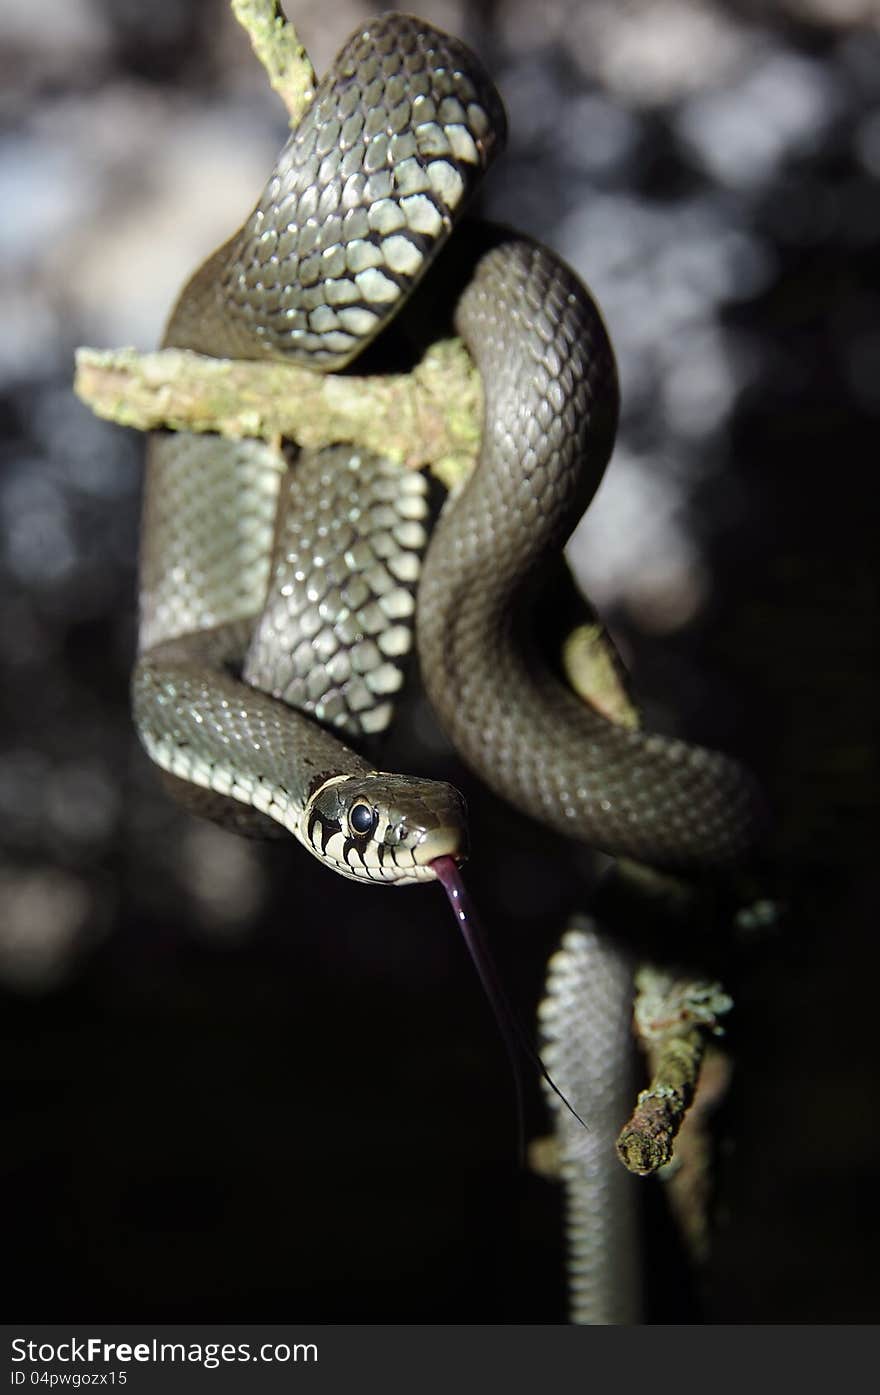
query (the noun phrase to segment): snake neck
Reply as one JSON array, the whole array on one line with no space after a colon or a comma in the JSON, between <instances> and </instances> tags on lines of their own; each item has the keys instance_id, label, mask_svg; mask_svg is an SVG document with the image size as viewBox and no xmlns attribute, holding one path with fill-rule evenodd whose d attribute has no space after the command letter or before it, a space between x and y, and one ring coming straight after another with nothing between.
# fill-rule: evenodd
<instances>
[{"instance_id":1,"label":"snake neck","mask_svg":"<svg viewBox=\"0 0 880 1395\"><path fill-rule=\"evenodd\" d=\"M477 361L486 390L484 434L479 464L463 492L447 504L430 545L419 594L417 632L426 690L458 752L496 792L550 826L613 854L676 868L727 864L744 855L756 827L756 797L751 782L738 767L718 754L614 726L571 693L518 637L525 594L537 585L548 557L555 557L595 490L610 451L616 421L617 391L613 355L599 313L575 277L546 250L518 240L495 249L482 259L457 311L457 325Z\"/></svg>"},{"instance_id":2,"label":"snake neck","mask_svg":"<svg viewBox=\"0 0 880 1395\"><path fill-rule=\"evenodd\" d=\"M516 691L522 691L525 673L536 670L523 613L599 485L613 443L618 403L616 368L610 342L596 306L573 274L544 248L519 238L502 242L481 257L456 307L455 326L474 358L484 386L485 406L480 460L465 488L447 503L434 531L419 592L419 643L429 676L448 675L440 698L438 682L432 685L444 710L458 703L462 690L470 691L475 662L482 671L501 662L492 686L511 681L516 670ZM478 646L472 638L477 632L488 642Z\"/></svg>"},{"instance_id":3,"label":"snake neck","mask_svg":"<svg viewBox=\"0 0 880 1395\"><path fill-rule=\"evenodd\" d=\"M527 695L530 712L536 711L535 675L539 672L522 614L599 484L612 444L617 414L617 382L613 353L598 310L574 275L545 249L520 238L503 242L482 256L457 306L455 323L476 362L484 385L485 407L480 460L464 489L446 503L432 537L419 590L417 624L419 648L428 693L456 743L472 749L486 733L487 694L497 694L499 708L508 711Z\"/></svg>"}]
</instances>

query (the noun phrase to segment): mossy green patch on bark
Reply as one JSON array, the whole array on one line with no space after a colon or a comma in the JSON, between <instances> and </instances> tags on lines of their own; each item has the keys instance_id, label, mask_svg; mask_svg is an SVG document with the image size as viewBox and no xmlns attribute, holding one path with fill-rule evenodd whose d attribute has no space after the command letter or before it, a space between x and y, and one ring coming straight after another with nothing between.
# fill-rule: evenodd
<instances>
[{"instance_id":1,"label":"mossy green patch on bark","mask_svg":"<svg viewBox=\"0 0 880 1395\"><path fill-rule=\"evenodd\" d=\"M232 13L249 35L254 52L266 71L270 84L282 100L288 113L290 128L295 128L312 99L317 84L315 72L305 49L299 40L295 28L285 17L278 0L231 0Z\"/></svg>"},{"instance_id":2,"label":"mossy green patch on bark","mask_svg":"<svg viewBox=\"0 0 880 1395\"><path fill-rule=\"evenodd\" d=\"M110 350L78 349L76 356L75 392L97 415L143 431L165 428L195 432L214 432L230 438L257 437L272 441L281 436L311 449L345 442L380 452L412 469L431 468L449 488L471 471L479 449L482 391L479 376L459 341L441 341L431 346L411 373L368 376L318 374L296 365L220 359L171 348L141 355L133 349Z\"/></svg>"}]
</instances>

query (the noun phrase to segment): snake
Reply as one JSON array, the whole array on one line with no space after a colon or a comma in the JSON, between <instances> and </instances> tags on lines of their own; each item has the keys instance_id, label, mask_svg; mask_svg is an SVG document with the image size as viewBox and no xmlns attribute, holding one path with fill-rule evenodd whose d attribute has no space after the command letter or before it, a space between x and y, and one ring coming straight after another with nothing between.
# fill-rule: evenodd
<instances>
[{"instance_id":1,"label":"snake","mask_svg":"<svg viewBox=\"0 0 880 1395\"><path fill-rule=\"evenodd\" d=\"M584 1131L549 1088L546 1099L554 1119L557 1174L565 1189L565 1220L570 1320L575 1325L632 1325L640 1321L641 1311L637 1180L617 1163L614 1144L622 1122L631 1108L634 1073L631 1068L633 969L612 938L587 917L576 916L547 965L545 996L538 1007L540 1054L566 1098L590 1100L590 1128Z\"/></svg>"},{"instance_id":2,"label":"snake","mask_svg":"<svg viewBox=\"0 0 880 1395\"><path fill-rule=\"evenodd\" d=\"M291 834L328 868L363 885L422 885L467 855L465 801L450 784L380 770L369 753L390 724L414 647L430 706L462 759L497 795L550 828L610 854L673 869L729 867L748 855L761 821L752 777L733 759L670 737L616 726L570 690L541 653L530 619L545 576L595 493L613 446L620 405L615 357L600 311L579 278L551 251L521 234L503 231L477 252L451 309L454 327L478 367L485 398L479 459L465 486L449 493L432 527L426 481L393 460L342 441L318 451L170 431L150 438L141 536L139 641L131 694L138 736L173 792L189 808L255 837ZM387 12L359 28L345 44L284 147L255 207L243 224L190 278L171 313L164 345L219 357L296 362L325 374L343 371L384 332L428 273L506 137L505 108L479 60L461 42L410 16Z\"/></svg>"}]
</instances>

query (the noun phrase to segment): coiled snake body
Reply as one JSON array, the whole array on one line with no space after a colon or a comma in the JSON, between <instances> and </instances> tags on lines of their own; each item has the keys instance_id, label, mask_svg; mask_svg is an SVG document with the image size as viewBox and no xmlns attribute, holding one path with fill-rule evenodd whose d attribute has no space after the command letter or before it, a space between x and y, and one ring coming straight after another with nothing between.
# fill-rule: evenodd
<instances>
[{"instance_id":1,"label":"coiled snake body","mask_svg":"<svg viewBox=\"0 0 880 1395\"><path fill-rule=\"evenodd\" d=\"M742 855L753 837L756 805L749 777L721 755L613 726L564 688L521 640L515 625L519 599L561 547L595 491L610 450L618 411L614 358L600 314L578 279L545 248L511 235L480 257L455 309L455 326L476 360L486 392L481 458L466 488L446 503L421 568L426 511L422 480L369 453L341 446L288 461L268 446L183 435L152 441L143 529L140 654L133 685L136 722L146 748L191 805L251 832L285 828L333 869L359 880L401 884L432 879L435 858L463 854L463 802L450 786L379 772L335 733L356 738L387 726L414 620L422 672L430 700L460 754L497 792L545 823L610 852L669 866L724 864ZM429 265L505 133L503 109L489 80L466 48L417 20L390 13L359 30L345 46L284 151L248 222L191 278L172 316L165 343L221 356L291 358L325 371L342 368L381 330Z\"/></svg>"}]
</instances>

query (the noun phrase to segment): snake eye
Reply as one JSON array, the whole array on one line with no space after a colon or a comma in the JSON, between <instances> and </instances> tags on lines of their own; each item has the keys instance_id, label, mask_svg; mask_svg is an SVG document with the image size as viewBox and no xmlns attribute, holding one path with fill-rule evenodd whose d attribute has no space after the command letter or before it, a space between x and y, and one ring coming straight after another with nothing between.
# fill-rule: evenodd
<instances>
[{"instance_id":1,"label":"snake eye","mask_svg":"<svg viewBox=\"0 0 880 1395\"><path fill-rule=\"evenodd\" d=\"M361 836L372 834L378 819L377 811L367 804L359 802L353 805L348 814L348 822L352 833Z\"/></svg>"}]
</instances>

